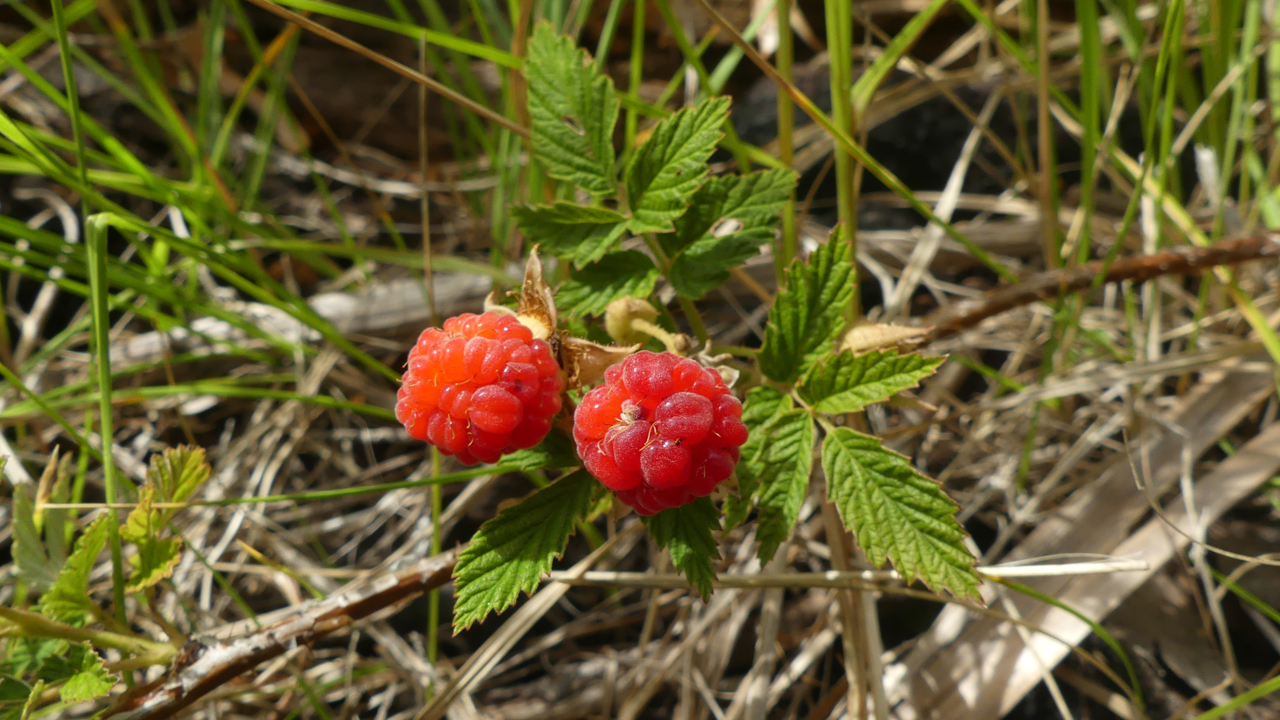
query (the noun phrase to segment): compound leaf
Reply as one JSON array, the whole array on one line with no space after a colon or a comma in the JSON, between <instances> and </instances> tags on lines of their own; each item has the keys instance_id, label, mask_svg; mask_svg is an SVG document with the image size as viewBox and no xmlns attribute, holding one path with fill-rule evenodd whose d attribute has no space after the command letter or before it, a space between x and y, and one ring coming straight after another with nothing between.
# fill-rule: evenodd
<instances>
[{"instance_id":1,"label":"compound leaf","mask_svg":"<svg viewBox=\"0 0 1280 720\"><path fill-rule=\"evenodd\" d=\"M596 197L615 193L613 131L618 115L619 101L611 80L598 72L586 51L576 48L572 38L556 34L548 22L537 24L529 44L524 72L527 83L532 149L545 166L550 177L569 182Z\"/></svg>"},{"instance_id":2,"label":"compound leaf","mask_svg":"<svg viewBox=\"0 0 1280 720\"><path fill-rule=\"evenodd\" d=\"M936 590L946 589L958 597L980 599L976 588L980 581L974 569L974 559L962 542L967 534L955 517L957 506L946 494L938 483L916 471L904 457L883 447L879 439L839 426L829 433L823 443L822 461L827 480L828 496L872 563L881 567L887 558L908 582L917 577Z\"/></svg>"},{"instance_id":3,"label":"compound leaf","mask_svg":"<svg viewBox=\"0 0 1280 720\"><path fill-rule=\"evenodd\" d=\"M883 401L902 391L915 386L924 378L934 373L945 358L926 358L916 353L900 355L893 349L871 351L859 356L847 351L811 366L802 380L798 390L801 397L818 411L832 414L856 412L871 404Z\"/></svg>"},{"instance_id":4,"label":"compound leaf","mask_svg":"<svg viewBox=\"0 0 1280 720\"><path fill-rule=\"evenodd\" d=\"M816 434L812 417L804 410L796 409L780 414L764 433L763 451L752 463L751 471L756 474L760 486L757 531L759 543L759 556L762 563L767 563L789 535L797 519L809 486L813 462L813 453Z\"/></svg>"},{"instance_id":5,"label":"compound leaf","mask_svg":"<svg viewBox=\"0 0 1280 720\"><path fill-rule=\"evenodd\" d=\"M544 251L570 259L578 267L597 261L612 249L626 232L626 217L607 208L582 206L561 201L550 205L513 207L512 214L521 231L531 243L540 245Z\"/></svg>"},{"instance_id":6,"label":"compound leaf","mask_svg":"<svg viewBox=\"0 0 1280 720\"><path fill-rule=\"evenodd\" d=\"M561 307L573 315L599 315L604 313L610 302L622 297L645 297L652 293L660 274L649 257L637 251L627 250L606 255L598 261L574 273L572 278L562 285L558 294L558 300Z\"/></svg>"},{"instance_id":7,"label":"compound leaf","mask_svg":"<svg viewBox=\"0 0 1280 720\"><path fill-rule=\"evenodd\" d=\"M537 491L482 525L460 557L454 571L456 599L454 613L454 631L460 631L483 619L492 611L501 612L515 603L521 592L532 593L537 587L541 576L550 570L553 560L561 556L574 529L575 521L587 512L596 483L587 472L577 471Z\"/></svg>"},{"instance_id":8,"label":"compound leaf","mask_svg":"<svg viewBox=\"0 0 1280 720\"><path fill-rule=\"evenodd\" d=\"M670 280L677 292L686 297L699 298L724 283L732 269L759 253L759 247L774 238L781 212L795 187L796 175L793 171L776 169L743 175L730 175L710 178L691 198L689 210L675 222L675 232L659 238L672 260Z\"/></svg>"},{"instance_id":9,"label":"compound leaf","mask_svg":"<svg viewBox=\"0 0 1280 720\"><path fill-rule=\"evenodd\" d=\"M651 535L660 547L669 549L672 562L685 576L705 601L710 595L715 577L714 561L720 557L713 532L720 529L719 519L715 506L708 497L702 497L689 504L665 510L647 519L647 525Z\"/></svg>"},{"instance_id":10,"label":"compound leaf","mask_svg":"<svg viewBox=\"0 0 1280 720\"><path fill-rule=\"evenodd\" d=\"M770 379L786 383L793 382L820 357L829 353L844 324L844 319L855 288L855 269L850 257L850 249L841 226L802 264L798 259L788 268L784 285L770 311L763 344L758 356L761 371Z\"/></svg>"},{"instance_id":11,"label":"compound leaf","mask_svg":"<svg viewBox=\"0 0 1280 720\"><path fill-rule=\"evenodd\" d=\"M86 644L76 643L71 646L68 662L74 672L59 689L60 699L64 702L85 702L108 694L116 683L116 678L104 668L101 658Z\"/></svg>"},{"instance_id":12,"label":"compound leaf","mask_svg":"<svg viewBox=\"0 0 1280 720\"><path fill-rule=\"evenodd\" d=\"M40 610L44 615L58 621L79 625L92 611L93 607L88 593L89 577L98 556L105 546L109 535L109 514L102 514L94 520L77 541L73 550L54 583L41 598Z\"/></svg>"},{"instance_id":13,"label":"compound leaf","mask_svg":"<svg viewBox=\"0 0 1280 720\"><path fill-rule=\"evenodd\" d=\"M759 485L759 474L771 427L781 415L793 407L792 399L771 386L757 386L749 389L744 403L742 419L749 431L748 439L740 449L740 461L735 471L738 488L737 496L730 496L725 503L725 530L732 529L742 523L749 513Z\"/></svg>"},{"instance_id":14,"label":"compound leaf","mask_svg":"<svg viewBox=\"0 0 1280 720\"><path fill-rule=\"evenodd\" d=\"M629 226L633 232L671 232L674 228L673 221L684 213L691 197L702 184L707 172L706 162L722 136L721 129L727 118L730 101L726 98L710 98L660 121L651 135L634 153L626 171L626 188L632 216Z\"/></svg>"}]
</instances>

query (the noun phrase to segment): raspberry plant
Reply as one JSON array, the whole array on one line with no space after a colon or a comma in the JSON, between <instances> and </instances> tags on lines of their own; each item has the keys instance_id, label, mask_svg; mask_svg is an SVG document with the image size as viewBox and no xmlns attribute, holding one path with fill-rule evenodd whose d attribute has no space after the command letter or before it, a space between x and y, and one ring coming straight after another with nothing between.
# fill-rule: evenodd
<instances>
[{"instance_id":1,"label":"raspberry plant","mask_svg":"<svg viewBox=\"0 0 1280 720\"><path fill-rule=\"evenodd\" d=\"M770 311L764 339L753 364L737 368L746 400L740 410L718 375L696 400L675 389L696 362L653 353L598 349L613 366L579 404L574 429L578 458L565 452L564 439L554 431L537 451L552 465L581 467L506 509L482 526L456 565L455 627L461 629L515 603L521 591L531 592L566 546L576 522L587 518L604 490L591 476L644 516L650 533L705 599L711 592L718 552L715 534L755 518L760 560L767 563L788 539L808 491L818 455L828 497L873 565L891 564L908 580L919 579L933 589L976 600L979 579L952 501L939 485L872 436L849 427L849 417L916 385L943 361L889 347L853 348L845 340L857 276L848 241L839 229L806 260L792 263ZM542 23L531 36L526 63L533 157L549 177L561 182L551 203L513 208L514 218L527 240L559 258L567 274L553 301L569 317L590 318L623 301L657 311L654 295L661 279L673 290L708 359L710 349L693 303L718 286L777 233L780 213L795 187L795 174L783 168L709 178L709 161L728 118L728 100L710 97L659 121L644 141L617 158L612 140L620 102L610 79L600 74L588 54ZM677 351L681 344L647 318L629 322ZM711 490L732 472L738 486L717 509ZM596 380L566 363L571 387L587 388ZM615 317L610 332L620 338Z\"/></svg>"}]
</instances>

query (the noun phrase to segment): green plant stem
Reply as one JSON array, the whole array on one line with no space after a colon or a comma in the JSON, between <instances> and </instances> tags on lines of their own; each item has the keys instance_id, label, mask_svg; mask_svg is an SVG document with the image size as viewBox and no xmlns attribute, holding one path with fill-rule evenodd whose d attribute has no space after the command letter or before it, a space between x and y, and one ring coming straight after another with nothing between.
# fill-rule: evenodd
<instances>
[{"instance_id":1,"label":"green plant stem","mask_svg":"<svg viewBox=\"0 0 1280 720\"><path fill-rule=\"evenodd\" d=\"M111 397L112 384L110 360L110 322L107 295L106 266L108 217L100 213L87 219L85 243L90 274L92 329L91 338L99 395L99 432L101 440L101 458L104 474L104 496L109 505L118 501L118 478L112 451L114 433ZM119 622L125 622L125 584L122 551L118 522L109 522L109 542L112 565L114 611Z\"/></svg>"},{"instance_id":2,"label":"green plant stem","mask_svg":"<svg viewBox=\"0 0 1280 720\"><path fill-rule=\"evenodd\" d=\"M645 10L647 3L643 1L636 1L634 7L629 73L628 97L639 104L638 92L643 76L643 63L645 39ZM625 126L625 142L623 153L629 153L634 146L638 128L638 112L629 104L626 109Z\"/></svg>"},{"instance_id":3,"label":"green plant stem","mask_svg":"<svg viewBox=\"0 0 1280 720\"><path fill-rule=\"evenodd\" d=\"M794 189L783 211L781 237L775 242L774 251L775 270L779 287L783 284L785 268L797 254L796 199ZM779 43L776 56L776 64L780 75L788 82L793 82L794 43L790 22L791 0L778 0L775 9L779 35ZM777 105L779 158L784 165L791 167L794 159L794 102L786 92L777 92Z\"/></svg>"},{"instance_id":4,"label":"green plant stem","mask_svg":"<svg viewBox=\"0 0 1280 720\"><path fill-rule=\"evenodd\" d=\"M709 335L696 308L691 300L677 293L677 299L694 333L705 348L709 340ZM670 277L671 262L663 249L652 233L644 233L643 237L646 244L654 256L664 277Z\"/></svg>"},{"instance_id":5,"label":"green plant stem","mask_svg":"<svg viewBox=\"0 0 1280 720\"><path fill-rule=\"evenodd\" d=\"M828 48L830 59L830 84L832 103L831 123L850 138L855 135L851 90L853 86L852 73L852 24L851 3L846 0L825 0ZM857 208L854 157L844 148L838 147L834 150L837 188L837 204L839 221L845 225L852 254L856 251ZM858 317L858 292L852 294L849 311L851 319Z\"/></svg>"},{"instance_id":6,"label":"green plant stem","mask_svg":"<svg viewBox=\"0 0 1280 720\"><path fill-rule=\"evenodd\" d=\"M599 38L595 55L595 64L601 72L607 72L607 57L614 38L621 14L621 10L625 7L626 0L611 0L602 30Z\"/></svg>"},{"instance_id":7,"label":"green plant stem","mask_svg":"<svg viewBox=\"0 0 1280 720\"><path fill-rule=\"evenodd\" d=\"M144 661L149 665L167 664L176 656L178 648L173 645L119 633L89 628L78 628L51 620L35 612L0 606L0 619L13 626L19 635L62 639L78 642L89 642L98 647L114 649L139 656L135 660ZM3 634L13 634L12 630L0 630Z\"/></svg>"}]
</instances>

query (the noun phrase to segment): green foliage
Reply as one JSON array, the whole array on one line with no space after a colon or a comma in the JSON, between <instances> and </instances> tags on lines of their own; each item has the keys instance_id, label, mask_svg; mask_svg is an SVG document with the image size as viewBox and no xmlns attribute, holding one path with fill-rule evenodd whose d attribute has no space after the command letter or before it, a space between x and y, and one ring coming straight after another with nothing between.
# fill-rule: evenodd
<instances>
[{"instance_id":1,"label":"green foliage","mask_svg":"<svg viewBox=\"0 0 1280 720\"><path fill-rule=\"evenodd\" d=\"M84 702L108 694L116 682L116 677L106 671L100 658L87 643L72 643L67 659L67 667L73 672L66 679L65 683L58 689L62 702Z\"/></svg>"},{"instance_id":2,"label":"green foliage","mask_svg":"<svg viewBox=\"0 0 1280 720\"><path fill-rule=\"evenodd\" d=\"M980 580L973 568L974 559L962 542L967 533L955 518L957 507L937 483L916 471L904 457L882 447L879 439L842 427L830 429L823 444L822 461L828 484L828 496L872 563L880 567L888 558L906 580L918 578L935 590L947 590L959 597L978 599L977 586Z\"/></svg>"},{"instance_id":3,"label":"green foliage","mask_svg":"<svg viewBox=\"0 0 1280 720\"><path fill-rule=\"evenodd\" d=\"M103 513L94 520L81 536L54 583L41 597L40 612L50 618L75 625L82 624L87 617L91 616L94 608L89 596L89 577L97 558L106 545L110 529L109 524L113 519L109 513Z\"/></svg>"},{"instance_id":4,"label":"green foliage","mask_svg":"<svg viewBox=\"0 0 1280 720\"><path fill-rule=\"evenodd\" d=\"M721 528L717 511L710 499L704 497L686 505L665 510L647 519L647 526L656 543L661 547L670 551L672 563L682 572L705 601L711 594L715 577L714 561L720 557L713 533Z\"/></svg>"},{"instance_id":5,"label":"green foliage","mask_svg":"<svg viewBox=\"0 0 1280 720\"><path fill-rule=\"evenodd\" d=\"M845 324L845 317L855 289L856 271L850 255L848 240L839 228L804 264L797 260L787 271L784 285L770 311L763 345L758 356L761 371L770 379L785 383L793 383L823 355L829 353Z\"/></svg>"},{"instance_id":6,"label":"green foliage","mask_svg":"<svg viewBox=\"0 0 1280 720\"><path fill-rule=\"evenodd\" d=\"M748 174L712 177L690 198L689 209L675 221L675 231L657 238L672 261L670 280L677 292L686 297L697 299L724 283L729 278L729 270L759 254L759 247L772 239L777 227L779 215L794 191L797 177L793 171L776 169Z\"/></svg>"},{"instance_id":7,"label":"green foliage","mask_svg":"<svg viewBox=\"0 0 1280 720\"><path fill-rule=\"evenodd\" d=\"M27 677L48 684L62 683L59 692L63 702L82 702L106 695L116 683L116 677L105 669L101 659L89 644L58 639L23 638L9 639L4 660L0 665L0 711L5 711L6 701L18 702L17 694L27 685L18 678Z\"/></svg>"},{"instance_id":8,"label":"green foliage","mask_svg":"<svg viewBox=\"0 0 1280 720\"><path fill-rule=\"evenodd\" d=\"M180 559L182 547L181 538L167 537L166 526L177 509L154 507L158 503L184 503L208 477L210 470L203 450L183 446L176 449L169 449L152 460L146 483L139 491L139 504L131 511L121 529L121 538L137 546L139 552L129 559L135 569L127 583L128 590L135 591L150 587L169 576Z\"/></svg>"},{"instance_id":9,"label":"green foliage","mask_svg":"<svg viewBox=\"0 0 1280 720\"><path fill-rule=\"evenodd\" d=\"M533 151L546 166L550 177L569 182L597 197L615 193L613 131L618 114L619 102L610 79L600 74L586 52L576 48L571 38L557 35L549 23L543 22L537 25L530 41L524 71L527 82Z\"/></svg>"},{"instance_id":10,"label":"green foliage","mask_svg":"<svg viewBox=\"0 0 1280 720\"><path fill-rule=\"evenodd\" d=\"M138 505L130 513L121 531L121 538L137 546L139 552L129 559L135 570L126 584L129 590L134 591L149 587L169 576L180 558L181 540L161 536L165 532L164 513L153 509L156 486L149 484L140 489Z\"/></svg>"},{"instance_id":11,"label":"green foliage","mask_svg":"<svg viewBox=\"0 0 1280 720\"><path fill-rule=\"evenodd\" d=\"M585 471L578 471L558 480L498 514L482 525L460 557L454 571L456 599L454 610L454 628L460 631L483 619L491 612L501 612L515 603L521 592L533 593L542 575L550 570L553 560L561 556L578 520L587 512L596 483Z\"/></svg>"},{"instance_id":12,"label":"green foliage","mask_svg":"<svg viewBox=\"0 0 1280 720\"><path fill-rule=\"evenodd\" d=\"M36 525L34 508L35 504L34 494L36 489L29 482L14 487L13 510L13 556L20 577L36 589L43 590L53 585L57 578L59 568L51 561L40 538L40 533Z\"/></svg>"},{"instance_id":13,"label":"green foliage","mask_svg":"<svg viewBox=\"0 0 1280 720\"><path fill-rule=\"evenodd\" d=\"M621 297L645 297L652 293L660 274L649 257L638 251L626 250L606 255L597 262L579 271L560 288L557 299L563 308L573 314L602 315L609 303Z\"/></svg>"},{"instance_id":14,"label":"green foliage","mask_svg":"<svg viewBox=\"0 0 1280 720\"><path fill-rule=\"evenodd\" d=\"M512 214L518 226L531 243L539 244L544 251L570 259L579 268L599 260L614 247L626 232L626 217L616 212L602 207L587 207L565 202L558 202L552 205L513 208Z\"/></svg>"},{"instance_id":15,"label":"green foliage","mask_svg":"<svg viewBox=\"0 0 1280 720\"><path fill-rule=\"evenodd\" d=\"M916 353L900 355L893 349L872 351L861 355L846 351L825 361L812 365L802 380L798 390L801 397L819 412L837 414L856 412L871 404L883 401L902 391L916 386L919 381L935 372L946 358L925 358Z\"/></svg>"},{"instance_id":16,"label":"green foliage","mask_svg":"<svg viewBox=\"0 0 1280 720\"><path fill-rule=\"evenodd\" d=\"M155 486L157 502L176 503L187 501L194 493L209 477L211 469L206 460L206 455L203 449L183 445L172 449L168 449L152 458L147 475L147 481ZM168 522L176 511L175 508L159 511L164 522Z\"/></svg>"},{"instance_id":17,"label":"green foliage","mask_svg":"<svg viewBox=\"0 0 1280 720\"><path fill-rule=\"evenodd\" d=\"M68 653L69 644L66 640L17 636L8 639L0 664L0 674L19 676L34 674L40 677L51 677L62 657Z\"/></svg>"},{"instance_id":18,"label":"green foliage","mask_svg":"<svg viewBox=\"0 0 1280 720\"><path fill-rule=\"evenodd\" d=\"M720 129L728 118L729 98L712 98L682 110L659 122L648 139L636 150L627 166L625 177L627 194L632 214L629 226L633 232L671 232L674 228L673 221L684 213L688 206L690 197L697 191L707 173L706 163L723 134Z\"/></svg>"},{"instance_id":19,"label":"green foliage","mask_svg":"<svg viewBox=\"0 0 1280 720\"><path fill-rule=\"evenodd\" d=\"M750 511L760 483L759 475L763 457L768 445L766 441L769 436L770 429L781 415L793 408L793 400L772 386L757 386L748 390L744 404L742 419L749 431L748 441L740 448L740 461L736 470L738 489L737 495L728 499L725 505L725 529L731 529L744 522Z\"/></svg>"},{"instance_id":20,"label":"green foliage","mask_svg":"<svg viewBox=\"0 0 1280 720\"><path fill-rule=\"evenodd\" d=\"M809 486L814 454L815 430L813 419L805 410L795 409L780 414L762 432L761 452L749 463L749 471L757 477L760 486L757 537L759 544L759 556L762 563L770 560L789 535L797 519Z\"/></svg>"}]
</instances>

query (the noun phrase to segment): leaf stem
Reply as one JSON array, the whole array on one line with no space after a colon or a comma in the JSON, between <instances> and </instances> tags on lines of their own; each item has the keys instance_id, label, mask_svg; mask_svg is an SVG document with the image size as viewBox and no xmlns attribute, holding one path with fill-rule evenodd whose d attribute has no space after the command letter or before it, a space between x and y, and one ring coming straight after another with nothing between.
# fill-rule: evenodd
<instances>
[{"instance_id":1,"label":"leaf stem","mask_svg":"<svg viewBox=\"0 0 1280 720\"><path fill-rule=\"evenodd\" d=\"M681 307L692 330L704 348L709 343L709 336L705 326L692 300L676 293L677 300ZM661 246L652 233L643 233L642 237L657 262L662 275L670 282L670 271L672 263Z\"/></svg>"},{"instance_id":2,"label":"leaf stem","mask_svg":"<svg viewBox=\"0 0 1280 720\"><path fill-rule=\"evenodd\" d=\"M172 645L114 632L89 628L79 628L51 620L35 612L0 606L0 618L18 629L22 635L62 639L79 642L89 642L99 647L109 648L138 655L135 661L145 661L148 665L167 664L176 656L178 648Z\"/></svg>"},{"instance_id":3,"label":"leaf stem","mask_svg":"<svg viewBox=\"0 0 1280 720\"><path fill-rule=\"evenodd\" d=\"M682 355L680 348L674 336L656 324L642 318L632 318L631 323L632 329L641 332L657 339L662 342L669 352L678 355Z\"/></svg>"}]
</instances>

